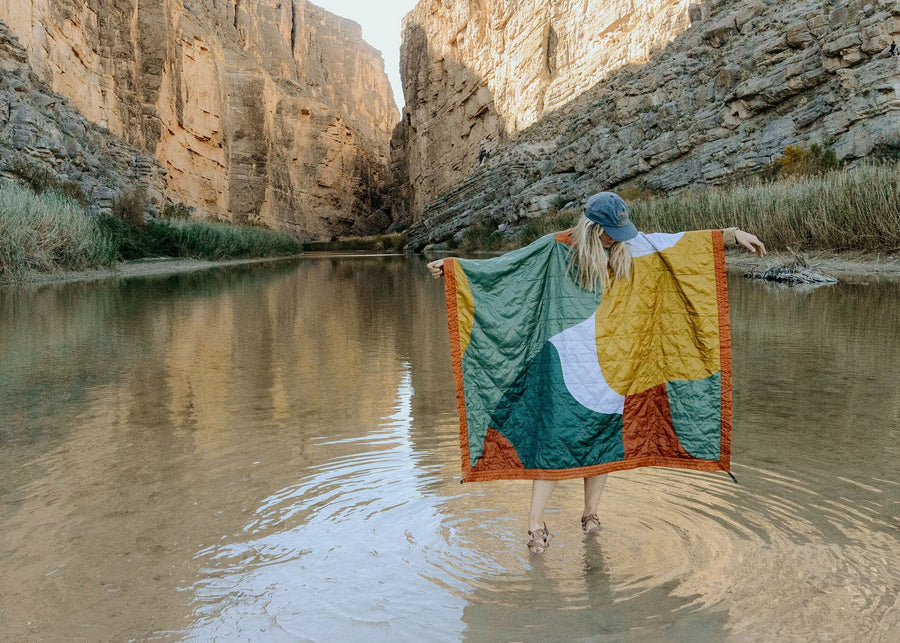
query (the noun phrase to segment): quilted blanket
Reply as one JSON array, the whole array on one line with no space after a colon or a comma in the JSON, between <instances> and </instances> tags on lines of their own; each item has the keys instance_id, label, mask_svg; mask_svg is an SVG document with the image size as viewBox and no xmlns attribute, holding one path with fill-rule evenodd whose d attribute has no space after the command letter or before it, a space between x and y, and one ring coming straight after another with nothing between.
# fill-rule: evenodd
<instances>
[{"instance_id":1,"label":"quilted blanket","mask_svg":"<svg viewBox=\"0 0 900 643\"><path fill-rule=\"evenodd\" d=\"M729 471L731 434L731 358L727 292L722 231L716 230L666 234L640 234L628 243L634 260L631 278L618 280L603 294L580 289L567 270L570 248L566 233L545 236L526 247L495 258L477 260L447 259L444 263L446 301L459 418L463 481L510 479L567 479L645 466Z\"/></svg>"}]
</instances>

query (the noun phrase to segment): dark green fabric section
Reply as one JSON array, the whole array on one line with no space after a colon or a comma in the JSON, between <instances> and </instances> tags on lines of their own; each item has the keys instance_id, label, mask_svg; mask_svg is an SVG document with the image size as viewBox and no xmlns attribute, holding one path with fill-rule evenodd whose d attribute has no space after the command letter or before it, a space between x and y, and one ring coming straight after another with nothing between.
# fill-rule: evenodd
<instances>
[{"instance_id":1,"label":"dark green fabric section","mask_svg":"<svg viewBox=\"0 0 900 643\"><path fill-rule=\"evenodd\" d=\"M548 338L590 317L599 305L600 295L580 289L567 273L569 246L558 242L551 233L525 247L494 258L478 260L457 260L468 280L474 298L474 322L468 346L462 360L470 455L473 464L480 458L490 417L501 398L543 348Z\"/></svg>"},{"instance_id":2,"label":"dark green fabric section","mask_svg":"<svg viewBox=\"0 0 900 643\"><path fill-rule=\"evenodd\" d=\"M720 456L721 440L721 405L713 402L719 400L721 395L721 371L704 379L692 381L672 381L667 383L667 391L674 430L685 451L695 458L710 460L718 460Z\"/></svg>"},{"instance_id":3,"label":"dark green fabric section","mask_svg":"<svg viewBox=\"0 0 900 643\"><path fill-rule=\"evenodd\" d=\"M601 414L579 404L570 394L565 384L558 352L553 344L546 342L543 348L529 363L500 401L489 423L513 444L526 469L565 469L618 461L625 458L622 437L622 416Z\"/></svg>"}]
</instances>

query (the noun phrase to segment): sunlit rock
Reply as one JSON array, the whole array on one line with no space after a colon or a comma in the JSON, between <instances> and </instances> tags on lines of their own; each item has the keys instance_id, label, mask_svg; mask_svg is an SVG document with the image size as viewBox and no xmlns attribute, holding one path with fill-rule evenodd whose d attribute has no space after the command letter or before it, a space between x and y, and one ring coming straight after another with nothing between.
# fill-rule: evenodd
<instances>
[{"instance_id":1,"label":"sunlit rock","mask_svg":"<svg viewBox=\"0 0 900 643\"><path fill-rule=\"evenodd\" d=\"M452 238L463 228L487 219L497 225L522 226L529 217L581 204L592 192L624 188L665 192L693 186L720 184L761 171L789 146L829 146L839 159L852 164L875 153L900 149L900 58L889 54L890 41L900 39L900 4L892 0L874 2L809 0L800 3L724 0L697 3L656 0L644 3L555 0L548 2L444 2L421 0L405 20L402 65L406 110L394 137L392 164L402 178L397 202L413 224L409 232L413 249Z\"/></svg>"},{"instance_id":2,"label":"sunlit rock","mask_svg":"<svg viewBox=\"0 0 900 643\"><path fill-rule=\"evenodd\" d=\"M362 40L360 26L302 0L175 0L168 2L44 0L0 0L0 16L19 38L38 77L70 100L87 118L156 156L167 170L169 195L208 215L236 222L261 223L301 238L323 238L350 231L357 220L368 217L380 207L388 176L390 131L399 119L380 53Z\"/></svg>"}]
</instances>

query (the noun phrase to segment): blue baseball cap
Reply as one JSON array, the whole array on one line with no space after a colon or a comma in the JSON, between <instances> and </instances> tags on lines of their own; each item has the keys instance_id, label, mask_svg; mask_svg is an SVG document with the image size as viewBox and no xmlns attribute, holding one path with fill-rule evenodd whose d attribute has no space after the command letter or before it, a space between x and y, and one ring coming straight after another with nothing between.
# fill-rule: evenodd
<instances>
[{"instance_id":1,"label":"blue baseball cap","mask_svg":"<svg viewBox=\"0 0 900 643\"><path fill-rule=\"evenodd\" d=\"M584 213L589 220L601 226L613 240L622 242L633 238L639 233L628 217L628 208L626 202L617 194L610 192L600 192L589 197L586 203Z\"/></svg>"}]
</instances>

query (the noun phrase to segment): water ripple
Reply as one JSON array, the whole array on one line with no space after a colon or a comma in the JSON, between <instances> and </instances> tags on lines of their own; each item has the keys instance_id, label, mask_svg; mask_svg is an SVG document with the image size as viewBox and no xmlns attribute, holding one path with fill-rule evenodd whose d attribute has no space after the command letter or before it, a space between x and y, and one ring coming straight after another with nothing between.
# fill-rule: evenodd
<instances>
[{"instance_id":1,"label":"water ripple","mask_svg":"<svg viewBox=\"0 0 900 643\"><path fill-rule=\"evenodd\" d=\"M857 496L823 498L816 490L816 480L803 480L757 467L736 466L741 486L715 475L653 469L612 476L607 490L606 529L595 540L562 529L562 512L577 517L577 494L566 494L565 511L549 512L555 542L544 558L529 557L523 546L520 520L508 516L527 501L526 485L509 484L498 493L514 500L498 503L492 486L470 486L455 494L430 494L422 491L443 477L441 464L418 465L395 423L356 443L372 450L342 456L312 469L308 477L266 499L244 531L254 539L200 551L210 565L205 581L193 589L203 603L193 635L206 636L209 627L224 627L246 608L247 596L264 597L280 628L294 635L319 640L337 632L328 628L338 620L377 639L436 638L428 623L440 623L445 640L456 640L465 632L490 632L494 626L478 620L480 611L494 620L498 610L509 610L531 624L537 618L559 620L544 608L549 603L563 614L592 609L627 620L639 631L653 627L653 616L644 612L649 600L673 614L708 612L731 604L730 635L763 630L782 637L787 632L765 624L788 619L783 603L760 605L758 595L788 594L794 627L813 627L817 610L825 610L835 592L853 602L855 617L836 630L853 628L873 636L898 620L885 593L897 588L898 576L890 564L900 550L885 516L881 490L869 483L845 485ZM535 638L546 629L522 630L524 640ZM450 450L450 438L438 441Z\"/></svg>"}]
</instances>

